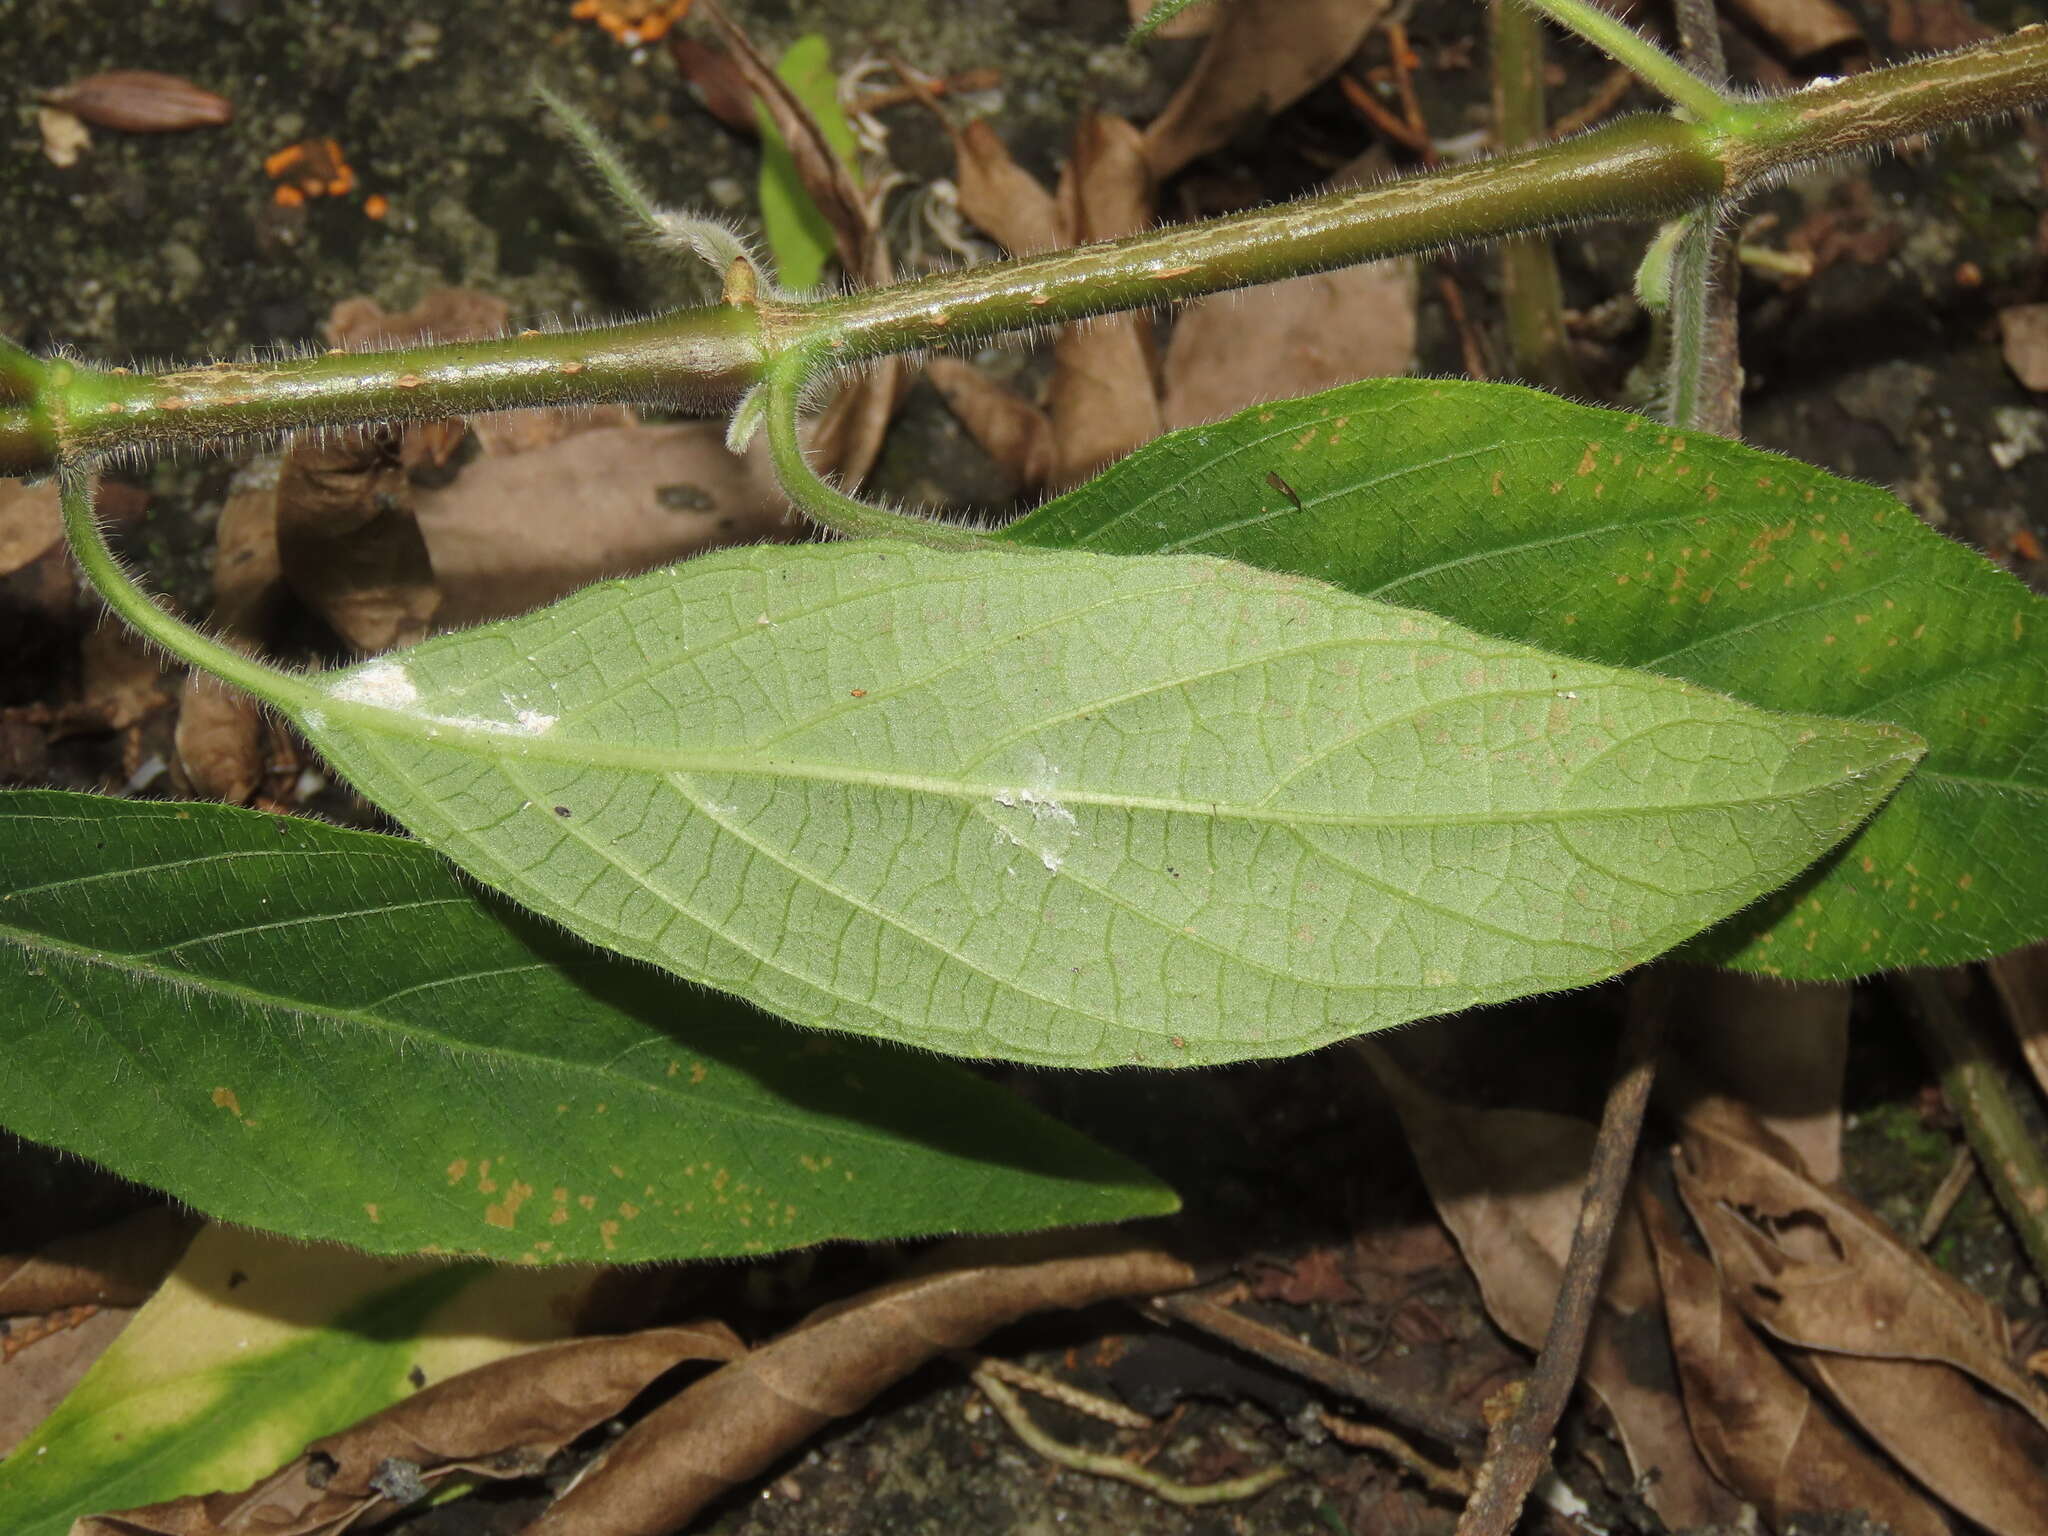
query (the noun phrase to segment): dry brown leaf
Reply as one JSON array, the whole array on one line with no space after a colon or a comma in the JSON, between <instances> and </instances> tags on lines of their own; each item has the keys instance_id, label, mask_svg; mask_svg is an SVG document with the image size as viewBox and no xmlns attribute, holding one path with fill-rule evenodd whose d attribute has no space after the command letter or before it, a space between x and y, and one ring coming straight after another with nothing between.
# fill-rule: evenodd
<instances>
[{"instance_id":1,"label":"dry brown leaf","mask_svg":"<svg viewBox=\"0 0 2048 1536\"><path fill-rule=\"evenodd\" d=\"M754 96L728 54L679 30L669 33L669 51L678 71L708 112L733 131L752 137L759 131L754 112Z\"/></svg>"},{"instance_id":2,"label":"dry brown leaf","mask_svg":"<svg viewBox=\"0 0 2048 1536\"><path fill-rule=\"evenodd\" d=\"M117 731L128 729L171 702L172 679L160 652L124 624L105 623L88 632L82 642L84 712L104 728Z\"/></svg>"},{"instance_id":3,"label":"dry brown leaf","mask_svg":"<svg viewBox=\"0 0 2048 1536\"><path fill-rule=\"evenodd\" d=\"M988 119L978 119L953 135L956 164L955 176L960 212L1014 256L1024 256L1058 248L1063 243L1058 202L1032 174L1017 163Z\"/></svg>"},{"instance_id":4,"label":"dry brown leaf","mask_svg":"<svg viewBox=\"0 0 2048 1536\"><path fill-rule=\"evenodd\" d=\"M673 425L611 428L583 432L531 453L478 459L446 487L416 491L419 522L443 596L440 622L456 627L529 610L603 577L633 574L715 547L800 535L761 452L737 458L726 450L720 423L692 422Z\"/></svg>"},{"instance_id":5,"label":"dry brown leaf","mask_svg":"<svg viewBox=\"0 0 2048 1536\"><path fill-rule=\"evenodd\" d=\"M62 1239L31 1255L0 1255L0 1315L35 1314L83 1304L124 1307L140 1304L174 1266L199 1223L166 1207L151 1207L112 1225Z\"/></svg>"},{"instance_id":6,"label":"dry brown leaf","mask_svg":"<svg viewBox=\"0 0 2048 1536\"><path fill-rule=\"evenodd\" d=\"M218 94L203 89L178 76L150 70L114 70L93 74L39 96L45 104L70 112L90 125L134 133L174 132L228 123L233 117L233 104Z\"/></svg>"},{"instance_id":7,"label":"dry brown leaf","mask_svg":"<svg viewBox=\"0 0 2048 1536\"><path fill-rule=\"evenodd\" d=\"M1168 430L1219 419L1256 404L1307 394L1364 378L1402 375L1414 365L1416 280L1411 263L1396 261L1353 267L1204 299L1186 308L1177 319L1165 362L1164 425Z\"/></svg>"},{"instance_id":8,"label":"dry brown leaf","mask_svg":"<svg viewBox=\"0 0 2048 1536\"><path fill-rule=\"evenodd\" d=\"M1974 1386L1964 1374L1946 1365L1912 1360L1875 1360L1846 1355L1790 1350L1787 1355L1905 1470L1956 1511L2001 1536L2040 1536L2048 1527L2048 1435L2016 1408Z\"/></svg>"},{"instance_id":9,"label":"dry brown leaf","mask_svg":"<svg viewBox=\"0 0 2048 1536\"><path fill-rule=\"evenodd\" d=\"M246 1490L187 1498L78 1521L72 1536L328 1536L390 1515L411 1499L389 1498L385 1491L409 1482L427 1490L454 1474L498 1479L538 1475L566 1444L621 1411L655 1379L685 1361L728 1361L746 1353L743 1344L722 1324L710 1323L550 1345L487 1364L432 1385L341 1433L312 1442L298 1458Z\"/></svg>"},{"instance_id":10,"label":"dry brown leaf","mask_svg":"<svg viewBox=\"0 0 2048 1536\"><path fill-rule=\"evenodd\" d=\"M198 797L235 805L247 805L262 787L265 775L265 726L260 705L253 697L195 669L188 672L182 685L174 741L178 766L187 790Z\"/></svg>"},{"instance_id":11,"label":"dry brown leaf","mask_svg":"<svg viewBox=\"0 0 2048 1536\"><path fill-rule=\"evenodd\" d=\"M528 1529L527 1536L615 1536L678 1529L713 1498L758 1473L835 1418L852 1414L893 1383L945 1350L968 1347L994 1329L1031 1313L1183 1288L1194 1280L1193 1269L1167 1253L1133 1246L1113 1233L1066 1234L1024 1240L955 1242L936 1250L925 1273L816 1312L795 1328L699 1381L630 1430L607 1456Z\"/></svg>"},{"instance_id":12,"label":"dry brown leaf","mask_svg":"<svg viewBox=\"0 0 2048 1536\"><path fill-rule=\"evenodd\" d=\"M1732 0L1734 10L1771 40L1788 60L1798 61L1868 50L1858 21L1833 0Z\"/></svg>"},{"instance_id":13,"label":"dry brown leaf","mask_svg":"<svg viewBox=\"0 0 2048 1536\"><path fill-rule=\"evenodd\" d=\"M17 480L0 480L0 576L13 574L52 549L63 536L58 484L53 480L32 486Z\"/></svg>"},{"instance_id":14,"label":"dry brown leaf","mask_svg":"<svg viewBox=\"0 0 2048 1536\"><path fill-rule=\"evenodd\" d=\"M1747 1315L1785 1342L1806 1348L1874 1358L1947 1362L2007 1398L2048 1427L2048 1401L2016 1359L2011 1321L1998 1308L1940 1269L1854 1197L1817 1185L1795 1166L1796 1158L1739 1106L1715 1099L1694 1107L1687 1115L1677 1172L1681 1194L1710 1243L1724 1279Z\"/></svg>"},{"instance_id":15,"label":"dry brown leaf","mask_svg":"<svg viewBox=\"0 0 2048 1536\"><path fill-rule=\"evenodd\" d=\"M1880 1226L1870 1212L1802 1178L1788 1149L1737 1107L1721 1103L1692 1110L1677 1171L1681 1193L1705 1237L1729 1298L1750 1320L1790 1344L1815 1343L1787 1352L1893 1459L1950 1506L2002 1536L2037 1536L2048 1527L2048 1436L2038 1421L1968 1379L1986 1369L2005 1379L1991 1387L2036 1395L2004 1343L2005 1319Z\"/></svg>"},{"instance_id":16,"label":"dry brown leaf","mask_svg":"<svg viewBox=\"0 0 2048 1536\"><path fill-rule=\"evenodd\" d=\"M1056 458L1053 487L1060 490L1086 479L1108 463L1153 440L1163 431L1149 316L1128 313L1065 327L1056 343L1048 406ZM1150 227L1153 191L1140 133L1123 119L1092 111L1077 124L1072 152L1055 197L1062 244L1072 245L1116 238Z\"/></svg>"},{"instance_id":17,"label":"dry brown leaf","mask_svg":"<svg viewBox=\"0 0 2048 1536\"><path fill-rule=\"evenodd\" d=\"M2011 305L1999 311L1998 316L2004 360L2018 379L2028 389L2038 391L2048 390L2048 304Z\"/></svg>"},{"instance_id":18,"label":"dry brown leaf","mask_svg":"<svg viewBox=\"0 0 2048 1536\"><path fill-rule=\"evenodd\" d=\"M1406 1072L1383 1044L1369 1043L1360 1048L1394 1104L1437 1211L1474 1271L1489 1313L1506 1334L1533 1350L1540 1347L1550 1323L1580 1209L1581 1191L1595 1136L1593 1125L1571 1117L1527 1109L1476 1109L1439 1098ZM1640 1219L1626 1210L1618 1224L1583 1364L1583 1380L1612 1413L1631 1464L1646 1481L1645 1498L1672 1529L1734 1521L1740 1506L1701 1460L1687 1426L1661 1318L1662 1294Z\"/></svg>"},{"instance_id":19,"label":"dry brown leaf","mask_svg":"<svg viewBox=\"0 0 2048 1536\"><path fill-rule=\"evenodd\" d=\"M416 520L400 440L386 432L301 443L286 457L277 492L277 541L284 577L295 593L355 649L370 654L418 642L426 636L442 602L428 551Z\"/></svg>"},{"instance_id":20,"label":"dry brown leaf","mask_svg":"<svg viewBox=\"0 0 2048 1536\"><path fill-rule=\"evenodd\" d=\"M938 355L926 361L926 376L974 440L1024 490L1041 487L1053 472L1054 452L1050 423L1044 413L1020 395L963 360Z\"/></svg>"},{"instance_id":21,"label":"dry brown leaf","mask_svg":"<svg viewBox=\"0 0 2048 1536\"><path fill-rule=\"evenodd\" d=\"M1668 1210L1652 1196L1637 1201L1655 1254L1689 1424L1702 1457L1715 1474L1758 1509L1770 1525L1782 1531L1791 1517L1859 1510L1899 1536L1948 1536L1947 1522L1937 1510L1833 1421L1804 1385L1759 1340L1723 1291L1712 1263L1685 1245Z\"/></svg>"},{"instance_id":22,"label":"dry brown leaf","mask_svg":"<svg viewBox=\"0 0 2048 1536\"><path fill-rule=\"evenodd\" d=\"M1389 0L1234 0L1220 11L1197 64L1162 113L1145 130L1143 151L1160 181L1290 105L1339 69L1351 57L1389 8Z\"/></svg>"},{"instance_id":23,"label":"dry brown leaf","mask_svg":"<svg viewBox=\"0 0 2048 1536\"><path fill-rule=\"evenodd\" d=\"M0 1461L4 1459L49 1416L134 1317L134 1309L102 1306L75 1326L56 1331L0 1359Z\"/></svg>"},{"instance_id":24,"label":"dry brown leaf","mask_svg":"<svg viewBox=\"0 0 2048 1536\"><path fill-rule=\"evenodd\" d=\"M2048 944L2037 944L1991 961L1989 972L2003 1003L2030 1070L2044 1093L2048 1093Z\"/></svg>"},{"instance_id":25,"label":"dry brown leaf","mask_svg":"<svg viewBox=\"0 0 2048 1536\"><path fill-rule=\"evenodd\" d=\"M1817 1183L1832 1184L1840 1177L1843 1073L1846 1065L1851 990L1842 984L1780 982L1726 971L1701 970L1689 973L1684 986L1674 991L1674 1016L1667 1034L1673 1058L1658 1088L1685 1101L1718 1095L1744 1104L1795 1152L1799 1164Z\"/></svg>"},{"instance_id":26,"label":"dry brown leaf","mask_svg":"<svg viewBox=\"0 0 2048 1536\"><path fill-rule=\"evenodd\" d=\"M277 463L267 460L242 472L217 524L214 563L213 622L224 639L255 651L266 637L272 609L283 588L277 531ZM179 766L188 789L203 797L240 805L253 799L264 780L266 727L261 707L253 697L193 669L185 678L174 740Z\"/></svg>"}]
</instances>

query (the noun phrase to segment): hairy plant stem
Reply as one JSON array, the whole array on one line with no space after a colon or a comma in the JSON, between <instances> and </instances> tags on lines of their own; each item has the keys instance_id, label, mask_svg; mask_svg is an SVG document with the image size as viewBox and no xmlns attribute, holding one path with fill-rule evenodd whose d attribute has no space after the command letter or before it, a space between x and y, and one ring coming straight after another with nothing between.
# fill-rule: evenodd
<instances>
[{"instance_id":1,"label":"hairy plant stem","mask_svg":"<svg viewBox=\"0 0 2048 1536\"><path fill-rule=\"evenodd\" d=\"M1710 122L1647 114L1489 161L1225 218L805 303L773 298L684 310L635 324L404 349L125 375L62 361L41 364L24 403L0 406L0 474L38 473L68 461L306 428L450 415L521 406L635 400L709 412L729 407L776 357L801 349L834 364L1162 303L1451 243L1483 241L1594 218L1666 218L1751 189L1790 166L2008 112L2048 96L2048 30L2033 26L2004 39L1764 100L1723 104Z\"/></svg>"}]
</instances>

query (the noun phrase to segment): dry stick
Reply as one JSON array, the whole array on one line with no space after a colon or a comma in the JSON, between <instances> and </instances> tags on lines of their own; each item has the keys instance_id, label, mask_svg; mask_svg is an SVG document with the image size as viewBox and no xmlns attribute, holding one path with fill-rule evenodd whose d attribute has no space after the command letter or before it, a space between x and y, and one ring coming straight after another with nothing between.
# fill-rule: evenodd
<instances>
[{"instance_id":1,"label":"dry stick","mask_svg":"<svg viewBox=\"0 0 2048 1536\"><path fill-rule=\"evenodd\" d=\"M1622 1205L1653 1082L1670 986L1669 974L1660 966L1640 975L1631 988L1628 1015L1620 1038L1614 1080L1608 1094L1584 1189L1580 1216L1560 1285L1556 1307L1538 1359L1511 1414L1493 1428L1473 1492L1457 1527L1458 1536L1508 1536L1518 1519L1529 1490L1548 1464L1552 1434L1575 1384L1596 1305L1615 1224Z\"/></svg>"},{"instance_id":2,"label":"dry stick","mask_svg":"<svg viewBox=\"0 0 2048 1536\"><path fill-rule=\"evenodd\" d=\"M1988 1183L2039 1276L2048 1279L2048 1157L2030 1129L2006 1075L1996 1064L1995 1048L1980 1025L1954 1001L1947 987L1948 972L1923 971L1904 974L1896 983L1911 999L1924 1047L1938 1072L1945 1097L1960 1119Z\"/></svg>"},{"instance_id":3,"label":"dry stick","mask_svg":"<svg viewBox=\"0 0 2048 1536\"><path fill-rule=\"evenodd\" d=\"M1347 1446L1375 1451L1393 1461L1420 1481L1433 1492L1452 1498L1464 1499L1471 1492L1471 1479L1462 1469L1444 1466L1425 1456L1395 1434L1377 1425L1361 1424L1335 1414L1326 1408L1318 1408L1318 1420L1332 1436Z\"/></svg>"},{"instance_id":4,"label":"dry stick","mask_svg":"<svg viewBox=\"0 0 2048 1536\"><path fill-rule=\"evenodd\" d=\"M1582 105L1551 122L1549 134L1552 138L1566 137L1588 128L1607 117L1623 100L1636 83L1635 73L1624 66L1615 66Z\"/></svg>"},{"instance_id":5,"label":"dry stick","mask_svg":"<svg viewBox=\"0 0 2048 1536\"><path fill-rule=\"evenodd\" d=\"M1407 1400L1369 1373L1203 1295L1182 1293L1154 1297L1146 1306L1147 1312L1189 1325L1276 1366L1359 1402L1385 1417L1451 1446L1470 1444L1480 1439L1484 1428L1477 1420L1447 1413Z\"/></svg>"}]
</instances>

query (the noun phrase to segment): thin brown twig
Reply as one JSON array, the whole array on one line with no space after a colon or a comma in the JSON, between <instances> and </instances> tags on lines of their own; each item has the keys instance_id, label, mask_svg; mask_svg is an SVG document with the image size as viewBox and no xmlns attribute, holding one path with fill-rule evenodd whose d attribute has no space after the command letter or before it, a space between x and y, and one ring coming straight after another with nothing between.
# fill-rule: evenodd
<instances>
[{"instance_id":1,"label":"thin brown twig","mask_svg":"<svg viewBox=\"0 0 2048 1536\"><path fill-rule=\"evenodd\" d=\"M1293 1470L1282 1461L1245 1476L1201 1485L1182 1483L1123 1458L1070 1445L1053 1437L1032 1420L1027 1409L1001 1378L984 1367L975 1369L971 1378L1020 1440L1042 1457L1068 1469L1121 1481L1141 1488L1166 1501L1183 1506L1196 1506L1250 1499L1291 1475Z\"/></svg>"},{"instance_id":2,"label":"thin brown twig","mask_svg":"<svg viewBox=\"0 0 2048 1536\"><path fill-rule=\"evenodd\" d=\"M1055 1377L1001 1358L962 1351L957 1356L971 1371L988 1372L1010 1385L1029 1391L1090 1417L1122 1429L1141 1430L1154 1428L1156 1422L1150 1416Z\"/></svg>"},{"instance_id":3,"label":"thin brown twig","mask_svg":"<svg viewBox=\"0 0 2048 1536\"><path fill-rule=\"evenodd\" d=\"M1616 1223L1624 1198L1653 1082L1671 982L1661 966L1643 973L1632 987L1612 1084L1608 1093L1582 1197L1581 1210L1546 1339L1514 1410L1493 1428L1473 1492L1457 1527L1458 1536L1509 1536L1531 1488L1548 1464L1552 1435L1577 1379Z\"/></svg>"},{"instance_id":4,"label":"thin brown twig","mask_svg":"<svg viewBox=\"0 0 2048 1536\"><path fill-rule=\"evenodd\" d=\"M1369 87L1347 74L1339 75L1339 85L1347 99L1380 133L1420 155L1433 156L1435 147L1425 134L1419 134L1405 121L1391 112L1374 98Z\"/></svg>"},{"instance_id":5,"label":"thin brown twig","mask_svg":"<svg viewBox=\"0 0 2048 1536\"><path fill-rule=\"evenodd\" d=\"M1439 293L1459 342L1462 362L1469 377L1480 382L1492 378L1483 345L1469 318L1461 291L1454 277L1447 271L1440 269L1437 274Z\"/></svg>"},{"instance_id":6,"label":"thin brown twig","mask_svg":"<svg viewBox=\"0 0 2048 1536\"><path fill-rule=\"evenodd\" d=\"M1550 137L1561 138L1585 129L1604 118L1620 104L1635 83L1635 75L1625 66L1617 65L1610 71L1583 104L1555 120L1550 127Z\"/></svg>"},{"instance_id":7,"label":"thin brown twig","mask_svg":"<svg viewBox=\"0 0 2048 1536\"><path fill-rule=\"evenodd\" d=\"M1338 1359L1282 1331L1248 1317L1205 1296L1184 1293L1155 1297L1147 1308L1171 1320L1187 1324L1272 1364L1367 1406L1384 1417L1449 1445L1469 1445L1479 1440L1485 1431L1477 1420L1447 1413L1406 1399L1370 1373Z\"/></svg>"},{"instance_id":8,"label":"thin brown twig","mask_svg":"<svg viewBox=\"0 0 2048 1536\"><path fill-rule=\"evenodd\" d=\"M1425 166L1434 167L1439 160L1411 78L1411 66L1416 57L1410 49L1405 24L1397 18L1388 20L1384 28L1389 42L1391 66L1404 117L1409 126L1427 148L1423 153Z\"/></svg>"},{"instance_id":9,"label":"thin brown twig","mask_svg":"<svg viewBox=\"0 0 2048 1536\"><path fill-rule=\"evenodd\" d=\"M1414 1476L1432 1491L1453 1498L1464 1498L1471 1492L1471 1477L1459 1468L1445 1466L1423 1455L1399 1436L1380 1426L1361 1423L1341 1417L1326 1408L1318 1408L1318 1420L1333 1437L1351 1447L1376 1451Z\"/></svg>"},{"instance_id":10,"label":"thin brown twig","mask_svg":"<svg viewBox=\"0 0 2048 1536\"><path fill-rule=\"evenodd\" d=\"M1967 1141L1956 1147L1949 1169L1931 1196L1915 1233L1916 1244L1923 1249L1933 1244L1954 1207L1976 1172L1975 1154Z\"/></svg>"}]
</instances>

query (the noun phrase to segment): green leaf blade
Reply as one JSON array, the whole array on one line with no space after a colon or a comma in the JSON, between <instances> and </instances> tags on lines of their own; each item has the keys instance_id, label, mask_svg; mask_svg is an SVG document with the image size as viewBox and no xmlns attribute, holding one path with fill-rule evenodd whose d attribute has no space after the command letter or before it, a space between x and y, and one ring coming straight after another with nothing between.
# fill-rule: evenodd
<instances>
[{"instance_id":1,"label":"green leaf blade","mask_svg":"<svg viewBox=\"0 0 2048 1536\"><path fill-rule=\"evenodd\" d=\"M537 615L427 642L402 655L305 681L307 698L278 700L355 783L474 875L590 938L809 1023L956 1053L1067 1065L1191 1065L1292 1052L1423 1015L1598 979L1658 953L1793 875L1859 822L1911 765L1918 744L1889 729L1773 717L1664 679L1577 664L1303 581L1207 560L932 552L888 543L733 551L583 593Z\"/></svg>"},{"instance_id":2,"label":"green leaf blade","mask_svg":"<svg viewBox=\"0 0 2048 1536\"><path fill-rule=\"evenodd\" d=\"M1159 1213L1174 1199L1146 1174L958 1067L848 1041L795 1034L759 1014L594 952L473 891L428 850L408 841L216 807L155 805L24 791L0 798L0 1005L18 1065L0 1085L0 1123L165 1189L213 1215L303 1238L327 1238L385 1254L439 1249L531 1263L739 1255L826 1241L958 1230L1014 1231Z\"/></svg>"},{"instance_id":3,"label":"green leaf blade","mask_svg":"<svg viewBox=\"0 0 2048 1536\"><path fill-rule=\"evenodd\" d=\"M1374 379L1173 435L1012 526L1005 535L1023 545L1136 553L1193 551L1316 576L1368 597L1410 605L1563 654L1680 677L1769 709L1889 721L1927 738L1928 758L1855 840L1800 882L1701 939L1695 952L1739 968L1818 980L1983 957L2042 937L2048 904L2048 844L2038 833L2048 791L2048 611L2012 577L1925 526L1892 496L1767 452L1509 386ZM1301 505L1265 480L1277 473Z\"/></svg>"}]
</instances>

